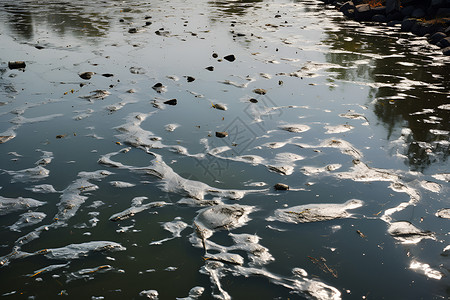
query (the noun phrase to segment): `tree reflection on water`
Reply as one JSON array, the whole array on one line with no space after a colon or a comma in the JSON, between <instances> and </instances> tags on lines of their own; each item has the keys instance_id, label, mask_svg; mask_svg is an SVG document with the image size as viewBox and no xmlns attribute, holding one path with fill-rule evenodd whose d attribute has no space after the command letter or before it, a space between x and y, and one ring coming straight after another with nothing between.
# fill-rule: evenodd
<instances>
[{"instance_id":1,"label":"tree reflection on water","mask_svg":"<svg viewBox=\"0 0 450 300\"><path fill-rule=\"evenodd\" d=\"M409 128L411 132L400 154L405 155L412 170L423 171L432 164L445 162L448 158L450 151L449 135L450 125L450 111L438 108L445 104L449 103L448 94L450 87L450 75L446 66L434 62L433 58L426 54L427 50L425 46L415 47L407 43L403 45L399 42L402 38L414 39L401 33L374 31L365 32L361 25L349 25L345 27L341 27L336 31L329 31L327 39L323 41L330 46L331 51L325 55L327 61L344 67L331 70L336 73L334 78L339 81L359 81L371 87L369 91L368 100L375 114L387 131L387 139L395 138L392 133L397 132L397 137L402 128Z\"/></svg>"},{"instance_id":2,"label":"tree reflection on water","mask_svg":"<svg viewBox=\"0 0 450 300\"><path fill-rule=\"evenodd\" d=\"M46 2L12 1L4 5L4 9L8 21L6 23L12 32L17 35L26 40L31 40L35 38L36 30L42 30L48 26L52 31L61 36L63 36L69 33L74 36L79 37L98 37L106 35L110 26L110 18L108 14L103 14L99 11L92 10L92 6L87 6L82 3L61 1L49 3ZM40 37L41 33L36 35Z\"/></svg>"}]
</instances>

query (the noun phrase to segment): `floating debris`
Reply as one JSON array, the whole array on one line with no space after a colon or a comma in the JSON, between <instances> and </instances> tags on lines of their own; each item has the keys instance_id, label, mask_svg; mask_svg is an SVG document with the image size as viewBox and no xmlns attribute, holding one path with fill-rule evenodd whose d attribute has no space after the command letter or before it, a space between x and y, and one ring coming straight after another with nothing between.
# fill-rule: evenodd
<instances>
[{"instance_id":1,"label":"floating debris","mask_svg":"<svg viewBox=\"0 0 450 300\"><path fill-rule=\"evenodd\" d=\"M294 167L289 165L268 165L267 167L270 171L284 175L291 175L293 172L294 171Z\"/></svg>"},{"instance_id":2,"label":"floating debris","mask_svg":"<svg viewBox=\"0 0 450 300\"><path fill-rule=\"evenodd\" d=\"M97 100L102 100L109 96L111 94L109 91L103 90L95 90L91 92L90 95L82 96L79 97L85 99L86 99L90 101Z\"/></svg>"},{"instance_id":3,"label":"floating debris","mask_svg":"<svg viewBox=\"0 0 450 300\"><path fill-rule=\"evenodd\" d=\"M253 92L259 95L264 95L268 92L264 89L258 88L256 89L254 89Z\"/></svg>"},{"instance_id":4,"label":"floating debris","mask_svg":"<svg viewBox=\"0 0 450 300\"><path fill-rule=\"evenodd\" d=\"M281 129L289 132L298 133L307 131L311 128L307 125L301 124L293 124L289 125L285 125L278 127Z\"/></svg>"},{"instance_id":5,"label":"floating debris","mask_svg":"<svg viewBox=\"0 0 450 300\"><path fill-rule=\"evenodd\" d=\"M164 126L166 127L164 127L166 131L171 132L176 131L174 130L180 126L181 125L177 124L173 123L175 124L168 124Z\"/></svg>"},{"instance_id":6,"label":"floating debris","mask_svg":"<svg viewBox=\"0 0 450 300\"><path fill-rule=\"evenodd\" d=\"M415 244L419 243L422 239L435 239L435 234L429 231L424 231L416 227L408 221L398 221L390 224L388 229L388 233L403 244Z\"/></svg>"},{"instance_id":7,"label":"floating debris","mask_svg":"<svg viewBox=\"0 0 450 300\"><path fill-rule=\"evenodd\" d=\"M325 129L328 130L324 133L329 134L334 134L347 132L353 129L354 127L350 125L346 124L342 124L344 125L330 126L325 126Z\"/></svg>"},{"instance_id":8,"label":"floating debris","mask_svg":"<svg viewBox=\"0 0 450 300\"><path fill-rule=\"evenodd\" d=\"M353 199L341 204L309 204L303 205L282 209L277 209L272 217L267 218L268 221L278 221L288 223L304 223L326 221L336 219L349 218L353 216L346 210L356 209L363 205L363 201L355 199Z\"/></svg>"},{"instance_id":9,"label":"floating debris","mask_svg":"<svg viewBox=\"0 0 450 300\"><path fill-rule=\"evenodd\" d=\"M155 290L144 290L139 293L140 296L144 296L145 297L152 300L158 300L158 295L159 295L157 291Z\"/></svg>"},{"instance_id":10,"label":"floating debris","mask_svg":"<svg viewBox=\"0 0 450 300\"><path fill-rule=\"evenodd\" d=\"M218 103L214 104L212 104L212 107L216 109L226 111L227 109L227 108L224 104Z\"/></svg>"},{"instance_id":11,"label":"floating debris","mask_svg":"<svg viewBox=\"0 0 450 300\"><path fill-rule=\"evenodd\" d=\"M445 209L441 209L436 212L436 216L440 218L450 219L450 208L443 208Z\"/></svg>"},{"instance_id":12,"label":"floating debris","mask_svg":"<svg viewBox=\"0 0 450 300\"><path fill-rule=\"evenodd\" d=\"M5 143L9 141L15 137L15 135L4 135L0 136L0 144L1 144Z\"/></svg>"},{"instance_id":13,"label":"floating debris","mask_svg":"<svg viewBox=\"0 0 450 300\"><path fill-rule=\"evenodd\" d=\"M199 298L203 293L205 289L203 287L197 286L195 287L193 287L189 292L189 293L188 297L182 298L176 298L176 300L194 300Z\"/></svg>"},{"instance_id":14,"label":"floating debris","mask_svg":"<svg viewBox=\"0 0 450 300\"><path fill-rule=\"evenodd\" d=\"M23 213L18 221L16 221L13 225L9 226L10 230L20 232L23 227L25 227L35 225L41 222L46 216L46 214L41 212L26 212L28 213ZM0 204L2 204L3 205L1 201Z\"/></svg>"},{"instance_id":15,"label":"floating debris","mask_svg":"<svg viewBox=\"0 0 450 300\"><path fill-rule=\"evenodd\" d=\"M121 212L115 214L110 217L109 220L114 221L119 221L127 219L134 216L136 214L151 208L160 207L162 207L169 204L161 201L157 202L153 202L145 204L142 204L142 201L148 199L147 197L137 197L132 200L132 206L129 208Z\"/></svg>"},{"instance_id":16,"label":"floating debris","mask_svg":"<svg viewBox=\"0 0 450 300\"><path fill-rule=\"evenodd\" d=\"M440 280L444 275L443 273L437 270L431 268L429 264L422 263L417 261L418 260L413 260L410 265L410 269L411 269L417 272L421 273L429 278L437 280Z\"/></svg>"},{"instance_id":17,"label":"floating debris","mask_svg":"<svg viewBox=\"0 0 450 300\"><path fill-rule=\"evenodd\" d=\"M8 174L12 176L12 178L11 183L20 182L33 182L41 180L48 177L50 173L51 172L47 169L39 165L33 168L30 168L18 171L13 171L3 170Z\"/></svg>"},{"instance_id":18,"label":"floating debris","mask_svg":"<svg viewBox=\"0 0 450 300\"><path fill-rule=\"evenodd\" d=\"M129 68L130 73L135 74L146 74L147 72L144 68L140 67L137 67L133 66Z\"/></svg>"},{"instance_id":19,"label":"floating debris","mask_svg":"<svg viewBox=\"0 0 450 300\"><path fill-rule=\"evenodd\" d=\"M200 238L204 240L208 238L217 230L229 230L243 226L249 219L248 215L254 210L254 207L235 204L233 205L224 205L218 205L200 210L194 221L194 224L196 231Z\"/></svg>"},{"instance_id":20,"label":"floating debris","mask_svg":"<svg viewBox=\"0 0 450 300\"><path fill-rule=\"evenodd\" d=\"M57 192L53 186L48 184L43 184L41 185L37 185L30 188L28 188L26 189L36 193L57 193Z\"/></svg>"},{"instance_id":21,"label":"floating debris","mask_svg":"<svg viewBox=\"0 0 450 300\"><path fill-rule=\"evenodd\" d=\"M136 184L128 183L129 182L117 181L111 181L110 183L113 187L122 188L128 188L136 186Z\"/></svg>"},{"instance_id":22,"label":"floating debris","mask_svg":"<svg viewBox=\"0 0 450 300\"><path fill-rule=\"evenodd\" d=\"M450 173L440 173L438 174L432 175L432 177L438 180L449 182L450 182Z\"/></svg>"},{"instance_id":23,"label":"floating debris","mask_svg":"<svg viewBox=\"0 0 450 300\"><path fill-rule=\"evenodd\" d=\"M106 241L92 241L88 242L79 244L71 244L67 246L59 248L47 249L40 250L33 253L32 255L43 255L49 259L64 260L71 260L80 258L84 257L93 252L118 251L123 251L127 249L119 244L114 242Z\"/></svg>"},{"instance_id":24,"label":"floating debris","mask_svg":"<svg viewBox=\"0 0 450 300\"><path fill-rule=\"evenodd\" d=\"M181 237L181 232L190 225L180 220L180 218L176 218L174 221L170 222L163 223L163 228L168 231L172 233L173 237L163 239L163 240L151 242L150 245L160 245L164 242L180 237Z\"/></svg>"}]
</instances>

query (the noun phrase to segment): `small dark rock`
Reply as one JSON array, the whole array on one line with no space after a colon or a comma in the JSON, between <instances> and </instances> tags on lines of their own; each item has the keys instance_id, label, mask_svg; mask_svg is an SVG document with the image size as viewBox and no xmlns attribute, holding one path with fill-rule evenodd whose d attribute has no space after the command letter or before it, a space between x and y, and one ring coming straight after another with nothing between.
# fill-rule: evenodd
<instances>
[{"instance_id":1,"label":"small dark rock","mask_svg":"<svg viewBox=\"0 0 450 300\"><path fill-rule=\"evenodd\" d=\"M214 67L213 66L209 66L205 68L206 70L210 71L214 71Z\"/></svg>"},{"instance_id":2,"label":"small dark rock","mask_svg":"<svg viewBox=\"0 0 450 300\"><path fill-rule=\"evenodd\" d=\"M110 73L105 73L103 74L102 75L102 76L107 77L113 77L114 75Z\"/></svg>"},{"instance_id":3,"label":"small dark rock","mask_svg":"<svg viewBox=\"0 0 450 300\"><path fill-rule=\"evenodd\" d=\"M228 135L228 133L226 132L217 132L215 133L216 137L221 138L227 137Z\"/></svg>"},{"instance_id":4,"label":"small dark rock","mask_svg":"<svg viewBox=\"0 0 450 300\"><path fill-rule=\"evenodd\" d=\"M252 103L258 103L258 100L253 98L252 98L248 100Z\"/></svg>"},{"instance_id":5,"label":"small dark rock","mask_svg":"<svg viewBox=\"0 0 450 300\"><path fill-rule=\"evenodd\" d=\"M289 190L289 186L285 184L282 183L278 183L274 185L275 190Z\"/></svg>"},{"instance_id":6,"label":"small dark rock","mask_svg":"<svg viewBox=\"0 0 450 300\"><path fill-rule=\"evenodd\" d=\"M39 50L45 49L44 48L44 46L40 45L35 45L35 48Z\"/></svg>"},{"instance_id":7,"label":"small dark rock","mask_svg":"<svg viewBox=\"0 0 450 300\"><path fill-rule=\"evenodd\" d=\"M145 26L150 26L152 23L153 22L147 21L146 20Z\"/></svg>"},{"instance_id":8,"label":"small dark rock","mask_svg":"<svg viewBox=\"0 0 450 300\"><path fill-rule=\"evenodd\" d=\"M195 78L191 76L186 76L187 82L191 82L195 81Z\"/></svg>"},{"instance_id":9,"label":"small dark rock","mask_svg":"<svg viewBox=\"0 0 450 300\"><path fill-rule=\"evenodd\" d=\"M26 63L23 61L9 61L8 64L9 69L19 69L24 68L26 67Z\"/></svg>"},{"instance_id":10,"label":"small dark rock","mask_svg":"<svg viewBox=\"0 0 450 300\"><path fill-rule=\"evenodd\" d=\"M119 23L120 22L122 23L126 21L123 19L119 19Z\"/></svg>"},{"instance_id":11,"label":"small dark rock","mask_svg":"<svg viewBox=\"0 0 450 300\"><path fill-rule=\"evenodd\" d=\"M436 44L443 39L447 37L448 36L444 33L442 32L438 32L434 33L429 39L429 42L432 44Z\"/></svg>"},{"instance_id":12,"label":"small dark rock","mask_svg":"<svg viewBox=\"0 0 450 300\"><path fill-rule=\"evenodd\" d=\"M129 28L128 33L137 33L137 28Z\"/></svg>"},{"instance_id":13,"label":"small dark rock","mask_svg":"<svg viewBox=\"0 0 450 300\"><path fill-rule=\"evenodd\" d=\"M79 77L83 79L87 80L91 79L94 74L94 72L84 72L80 74L79 73Z\"/></svg>"},{"instance_id":14,"label":"small dark rock","mask_svg":"<svg viewBox=\"0 0 450 300\"><path fill-rule=\"evenodd\" d=\"M166 91L166 87L161 83L157 83L152 87L156 92L161 93Z\"/></svg>"},{"instance_id":15,"label":"small dark rock","mask_svg":"<svg viewBox=\"0 0 450 300\"><path fill-rule=\"evenodd\" d=\"M213 58L217 58L218 56L218 54L217 53L213 53L212 56Z\"/></svg>"},{"instance_id":16,"label":"small dark rock","mask_svg":"<svg viewBox=\"0 0 450 300\"><path fill-rule=\"evenodd\" d=\"M168 100L163 103L165 104L174 106L177 105L177 99L170 99L172 100Z\"/></svg>"},{"instance_id":17,"label":"small dark rock","mask_svg":"<svg viewBox=\"0 0 450 300\"><path fill-rule=\"evenodd\" d=\"M450 56L450 46L448 47L447 47L442 50L444 55L449 56Z\"/></svg>"},{"instance_id":18,"label":"small dark rock","mask_svg":"<svg viewBox=\"0 0 450 300\"><path fill-rule=\"evenodd\" d=\"M228 55L224 57L224 59L230 62L236 61L234 60L236 59L234 55L230 54L232 55Z\"/></svg>"},{"instance_id":19,"label":"small dark rock","mask_svg":"<svg viewBox=\"0 0 450 300\"><path fill-rule=\"evenodd\" d=\"M281 18L281 16L282 15L279 14L275 15L275 18Z\"/></svg>"}]
</instances>

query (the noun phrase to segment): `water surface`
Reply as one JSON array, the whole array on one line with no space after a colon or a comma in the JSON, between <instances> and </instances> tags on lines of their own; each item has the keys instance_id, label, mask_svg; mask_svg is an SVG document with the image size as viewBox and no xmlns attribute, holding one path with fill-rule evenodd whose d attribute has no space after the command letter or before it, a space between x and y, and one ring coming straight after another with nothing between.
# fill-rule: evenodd
<instances>
[{"instance_id":1,"label":"water surface","mask_svg":"<svg viewBox=\"0 0 450 300\"><path fill-rule=\"evenodd\" d=\"M445 299L450 297L449 265L449 167L450 63L440 50L420 38L393 28L366 26L344 19L339 13L317 1L108 1L1 1L0 18L0 134L1 138L0 191L0 273L2 298L47 299L57 297L104 299L174 298L201 299L289 299ZM26 61L25 69L8 69L8 61ZM274 189L277 182L290 186L288 191ZM90 80L79 76L90 71ZM215 132L226 132L225 137L217 137Z\"/></svg>"}]
</instances>

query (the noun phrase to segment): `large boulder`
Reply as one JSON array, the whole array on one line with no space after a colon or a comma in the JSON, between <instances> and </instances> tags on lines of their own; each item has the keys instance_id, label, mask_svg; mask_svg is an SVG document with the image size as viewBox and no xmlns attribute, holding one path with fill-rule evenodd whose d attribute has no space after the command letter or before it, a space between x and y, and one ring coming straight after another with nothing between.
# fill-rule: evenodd
<instances>
[{"instance_id":1,"label":"large boulder","mask_svg":"<svg viewBox=\"0 0 450 300\"><path fill-rule=\"evenodd\" d=\"M431 2L431 6L435 7L436 6L440 6L444 4L445 2L445 0L432 0Z\"/></svg>"},{"instance_id":2,"label":"large boulder","mask_svg":"<svg viewBox=\"0 0 450 300\"><path fill-rule=\"evenodd\" d=\"M408 19L404 19L401 24L401 31L403 31L407 32L411 31L412 27L417 23L417 20L413 18L406 18Z\"/></svg>"},{"instance_id":3,"label":"large boulder","mask_svg":"<svg viewBox=\"0 0 450 300\"><path fill-rule=\"evenodd\" d=\"M443 49L443 54L447 56L450 56L450 47L447 47Z\"/></svg>"},{"instance_id":4,"label":"large boulder","mask_svg":"<svg viewBox=\"0 0 450 300\"><path fill-rule=\"evenodd\" d=\"M450 47L450 37L445 38L442 39L438 42L438 46L442 47L440 48L445 48Z\"/></svg>"},{"instance_id":5,"label":"large boulder","mask_svg":"<svg viewBox=\"0 0 450 300\"><path fill-rule=\"evenodd\" d=\"M435 33L429 38L429 42L432 44L436 44L440 42L443 39L447 37L447 35L445 33L441 32L437 32Z\"/></svg>"},{"instance_id":6,"label":"large boulder","mask_svg":"<svg viewBox=\"0 0 450 300\"><path fill-rule=\"evenodd\" d=\"M380 15L386 15L386 6L377 6L379 7L372 8L372 10L374 14L375 15L379 14Z\"/></svg>"},{"instance_id":7,"label":"large boulder","mask_svg":"<svg viewBox=\"0 0 450 300\"><path fill-rule=\"evenodd\" d=\"M355 20L358 21L371 21L372 18L375 13L374 13L369 4L360 4L362 5L357 5L355 8Z\"/></svg>"},{"instance_id":8,"label":"large boulder","mask_svg":"<svg viewBox=\"0 0 450 300\"><path fill-rule=\"evenodd\" d=\"M414 9L412 13L411 12L411 17L416 18L422 18L426 16L426 14L425 10L419 7L419 8Z\"/></svg>"},{"instance_id":9,"label":"large boulder","mask_svg":"<svg viewBox=\"0 0 450 300\"><path fill-rule=\"evenodd\" d=\"M373 22L386 23L387 21L387 19L385 15L379 14L377 14L373 16L372 19Z\"/></svg>"},{"instance_id":10,"label":"large boulder","mask_svg":"<svg viewBox=\"0 0 450 300\"><path fill-rule=\"evenodd\" d=\"M446 7L448 8L439 8L436 13L436 17L439 18L446 18L450 17L450 8Z\"/></svg>"},{"instance_id":11,"label":"large boulder","mask_svg":"<svg viewBox=\"0 0 450 300\"><path fill-rule=\"evenodd\" d=\"M395 12L400 10L400 1L398 0L386 0L386 13L389 14L393 12Z\"/></svg>"},{"instance_id":12,"label":"large boulder","mask_svg":"<svg viewBox=\"0 0 450 300\"><path fill-rule=\"evenodd\" d=\"M340 7L340 11L346 16L350 18L352 18L354 17L355 7L354 3L351 1L349 1L345 3Z\"/></svg>"},{"instance_id":13,"label":"large boulder","mask_svg":"<svg viewBox=\"0 0 450 300\"><path fill-rule=\"evenodd\" d=\"M400 11L403 16L406 17L410 17L415 9L415 7L413 6L404 6Z\"/></svg>"}]
</instances>

